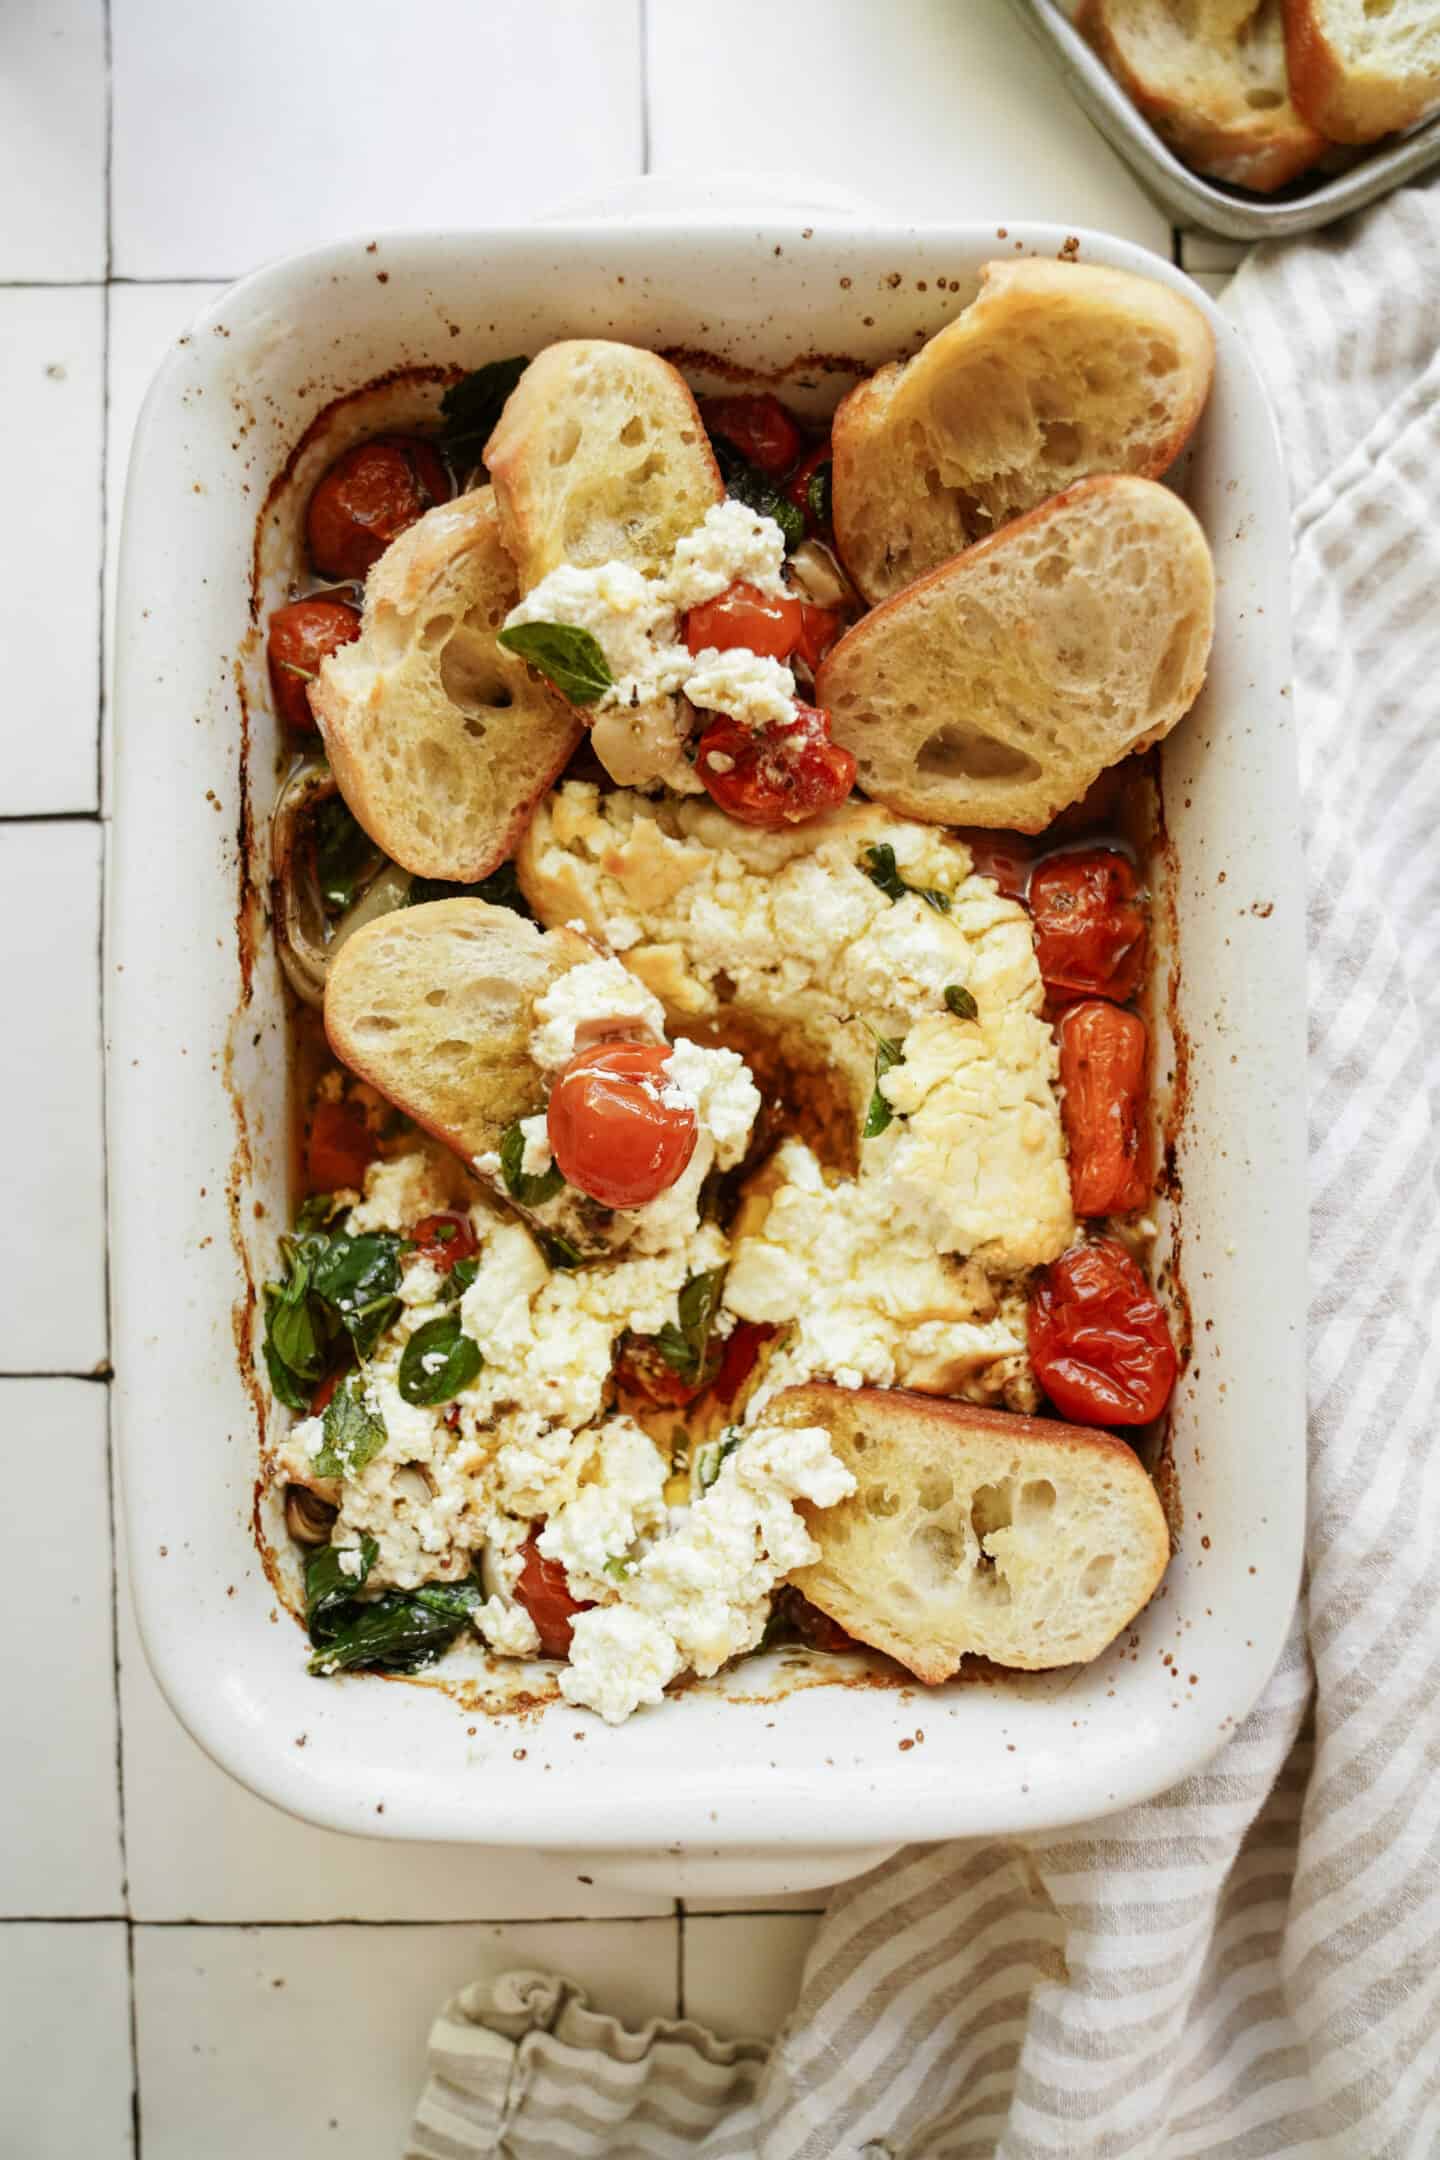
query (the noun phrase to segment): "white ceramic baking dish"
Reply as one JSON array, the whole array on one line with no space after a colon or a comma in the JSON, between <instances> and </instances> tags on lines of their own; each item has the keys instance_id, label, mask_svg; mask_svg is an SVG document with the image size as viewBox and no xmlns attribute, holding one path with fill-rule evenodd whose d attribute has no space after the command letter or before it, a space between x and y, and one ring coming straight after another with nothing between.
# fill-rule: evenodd
<instances>
[{"instance_id":1,"label":"white ceramic baking dish","mask_svg":"<svg viewBox=\"0 0 1440 2160\"><path fill-rule=\"evenodd\" d=\"M303 1641L269 1580L256 1539L257 1414L248 1293L268 1273L287 1212L283 1000L261 908L278 748L265 700L240 695L257 674L250 593L257 520L273 477L329 401L403 363L469 366L580 331L723 354L740 368L788 372L789 392L821 407L851 380L836 354L868 367L908 349L959 311L987 258L1029 250L1133 267L1207 302L1169 264L1116 240L1040 227L854 226L831 214L762 217L702 212L688 217L348 242L277 265L236 286L172 351L152 388L134 441L122 552L108 978L117 1393L135 1594L148 1655L176 1712L213 1757L254 1790L305 1818L352 1832L587 1851L611 1878L677 1889L798 1887L845 1876L908 1840L1057 1827L1157 1792L1205 1759L1249 1708L1276 1659L1296 1591L1303 1506L1303 969L1295 766L1288 690L1286 489L1264 396L1236 332L1212 310L1220 354L1214 393L1183 479L1218 559L1220 617L1207 692L1163 752L1181 1044L1189 1060L1175 1164L1184 1202L1165 1211L1162 1250L1178 1236L1196 1347L1176 1399L1173 1452L1184 1527L1163 1591L1130 1635L1086 1670L943 1690L815 1683L804 1661L755 1660L614 1731L561 1705L486 1714L433 1686L306 1677ZM277 589L307 469L334 451L327 437L263 518L261 602ZM431 408L439 390L410 384L361 399L339 432Z\"/></svg>"}]
</instances>

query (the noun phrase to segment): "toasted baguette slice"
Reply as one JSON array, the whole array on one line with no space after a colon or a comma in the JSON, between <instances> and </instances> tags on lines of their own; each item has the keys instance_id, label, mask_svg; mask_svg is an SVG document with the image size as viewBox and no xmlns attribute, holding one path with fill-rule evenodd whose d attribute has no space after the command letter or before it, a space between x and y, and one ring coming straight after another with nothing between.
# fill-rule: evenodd
<instances>
[{"instance_id":1,"label":"toasted baguette slice","mask_svg":"<svg viewBox=\"0 0 1440 2160\"><path fill-rule=\"evenodd\" d=\"M858 1484L854 1496L826 1509L800 1505L821 1557L788 1579L859 1641L887 1652L927 1684L945 1681L972 1653L1009 1667L1037 1670L1087 1662L1104 1649L1155 1593L1169 1558L1169 1532L1153 1484L1132 1449L1108 1433L900 1391L811 1383L777 1395L765 1412L766 1424L823 1427Z\"/></svg>"},{"instance_id":2,"label":"toasted baguette slice","mask_svg":"<svg viewBox=\"0 0 1440 2160\"><path fill-rule=\"evenodd\" d=\"M1296 107L1288 82L1280 0L1121 0L1083 0L1076 22L1134 103L1183 162L1200 172L1255 192L1270 193L1306 170L1324 153L1326 139Z\"/></svg>"},{"instance_id":3,"label":"toasted baguette slice","mask_svg":"<svg viewBox=\"0 0 1440 2160\"><path fill-rule=\"evenodd\" d=\"M833 738L857 754L859 786L893 810L932 822L1040 831L1109 765L1163 737L1192 703L1202 685L1213 625L1213 568L1204 536L1192 513L1173 493L1151 480L1115 475L1082 482L908 588L866 616L834 647L819 671L816 702L830 711Z\"/></svg>"},{"instance_id":4,"label":"toasted baguette slice","mask_svg":"<svg viewBox=\"0 0 1440 2160\"><path fill-rule=\"evenodd\" d=\"M833 506L838 547L853 578L872 603L888 597L1008 521L1084 477L1109 472L1163 473L1184 448L1205 403L1213 371L1214 337L1198 306L1165 286L1127 271L1033 259L988 264L975 302L908 361L885 367L849 394L836 413L833 438Z\"/></svg>"},{"instance_id":5,"label":"toasted baguette slice","mask_svg":"<svg viewBox=\"0 0 1440 2160\"><path fill-rule=\"evenodd\" d=\"M1432 0L1393 0L1388 9L1365 5L1363 0L1283 0L1289 75L1295 103L1314 126L1339 143L1360 144L1409 127L1440 102L1440 13Z\"/></svg>"},{"instance_id":6,"label":"toasted baguette slice","mask_svg":"<svg viewBox=\"0 0 1440 2160\"><path fill-rule=\"evenodd\" d=\"M386 914L354 933L334 957L326 987L324 1018L328 1040L341 1061L468 1162L496 1148L508 1125L534 1111L544 1095L543 1079L528 1053L535 1001L560 975L596 954L589 942L566 928L545 932L513 911L475 899L456 897Z\"/></svg>"},{"instance_id":7,"label":"toasted baguette slice","mask_svg":"<svg viewBox=\"0 0 1440 2160\"><path fill-rule=\"evenodd\" d=\"M382 850L414 875L468 883L482 878L514 851L535 803L565 765L583 730L571 706L518 658L497 646L496 635L519 595L514 569L502 544L492 492L486 487L428 512L385 551L366 580L361 636L325 660L311 700L340 790L359 823Z\"/></svg>"},{"instance_id":8,"label":"toasted baguette slice","mask_svg":"<svg viewBox=\"0 0 1440 2160\"><path fill-rule=\"evenodd\" d=\"M525 594L563 562L583 568L619 561L648 574L667 561L677 541L697 525L725 491L692 395L678 371L654 353L631 345L592 339L557 342L542 352L520 378L485 449L505 540Z\"/></svg>"}]
</instances>

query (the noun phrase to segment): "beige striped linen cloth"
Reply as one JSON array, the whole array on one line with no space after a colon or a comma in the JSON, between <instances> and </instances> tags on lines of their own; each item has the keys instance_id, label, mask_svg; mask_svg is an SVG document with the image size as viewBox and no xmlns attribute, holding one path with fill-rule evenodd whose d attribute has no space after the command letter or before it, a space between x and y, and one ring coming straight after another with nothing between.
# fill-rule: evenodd
<instances>
[{"instance_id":1,"label":"beige striped linen cloth","mask_svg":"<svg viewBox=\"0 0 1440 2160\"><path fill-rule=\"evenodd\" d=\"M1148 1805L1044 1839L976 1841L910 1851L832 1895L793 2015L772 2049L664 2021L628 2033L557 1979L525 1974L463 1992L437 2020L410 2158L808 2160L839 2154L869 2160L1238 2159L1271 2154L1402 2160L1440 2154L1440 1541L1437 1142L1440 1048L1440 189L1403 192L1352 224L1256 254L1226 296L1267 377L1287 449L1293 491L1296 658L1308 889L1311 1201L1309 1563L1297 1623L1259 1708L1207 1769Z\"/></svg>"}]
</instances>

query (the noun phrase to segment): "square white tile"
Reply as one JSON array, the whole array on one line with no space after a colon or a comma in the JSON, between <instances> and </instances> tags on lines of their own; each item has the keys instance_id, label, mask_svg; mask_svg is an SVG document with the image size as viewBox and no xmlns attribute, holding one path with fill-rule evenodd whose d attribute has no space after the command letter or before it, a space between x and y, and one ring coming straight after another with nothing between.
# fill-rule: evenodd
<instances>
[{"instance_id":1,"label":"square white tile","mask_svg":"<svg viewBox=\"0 0 1440 2160\"><path fill-rule=\"evenodd\" d=\"M101 830L97 822L0 825L0 919L8 926L0 948L0 1008L25 1020L6 1029L0 1042L0 1117L14 1140L6 1166L7 1206L24 1242L15 1247L0 1311L0 1373L93 1372L106 1358L99 982Z\"/></svg>"},{"instance_id":2,"label":"square white tile","mask_svg":"<svg viewBox=\"0 0 1440 2160\"><path fill-rule=\"evenodd\" d=\"M96 287L0 289L0 434L8 501L25 510L0 522L0 647L7 661L6 693L11 716L0 780L0 813L91 811L97 804L99 569L101 551L104 293Z\"/></svg>"},{"instance_id":3,"label":"square white tile","mask_svg":"<svg viewBox=\"0 0 1440 2160\"><path fill-rule=\"evenodd\" d=\"M467 1982L518 1967L560 1971L587 1989L593 2001L632 2023L675 2012L676 1943L673 1919L559 1925L233 1929L137 1928L135 1942L140 2107L145 2160L255 2160L310 2160L333 2151L349 2160L391 2160L401 2150L424 2075L428 2028L445 2001Z\"/></svg>"},{"instance_id":4,"label":"square white tile","mask_svg":"<svg viewBox=\"0 0 1440 2160\"><path fill-rule=\"evenodd\" d=\"M17 2160L75 2160L78 2155L114 2160L133 2154L129 1987L124 1923L0 1923L0 2152Z\"/></svg>"},{"instance_id":5,"label":"square white tile","mask_svg":"<svg viewBox=\"0 0 1440 2160\"><path fill-rule=\"evenodd\" d=\"M421 37L410 12L373 6L344 12L259 0L243 8L197 8L183 0L113 0L114 135L113 226L116 274L127 277L233 276L278 256L345 235L522 220L587 188L604 186L641 170L639 0L428 0Z\"/></svg>"},{"instance_id":6,"label":"square white tile","mask_svg":"<svg viewBox=\"0 0 1440 2160\"><path fill-rule=\"evenodd\" d=\"M790 185L776 184L776 207L804 201L807 178L838 185L865 207L933 220L1046 219L1106 229L1170 254L1170 223L1073 104L1003 0L907 0L904 6L878 10L871 0L795 0L779 9L768 0L730 0L720 31L710 9L659 2L648 10L651 166L658 173L790 174Z\"/></svg>"},{"instance_id":7,"label":"square white tile","mask_svg":"<svg viewBox=\"0 0 1440 2160\"><path fill-rule=\"evenodd\" d=\"M111 1554L106 1467L106 1387L93 1381L0 1379L8 1506L26 1534L13 1540L0 1581L0 1635L11 1648L0 1679L0 1726L12 1738L0 1791L0 1915L123 1915L111 1594Z\"/></svg>"},{"instance_id":8,"label":"square white tile","mask_svg":"<svg viewBox=\"0 0 1440 2160\"><path fill-rule=\"evenodd\" d=\"M686 2015L706 2025L722 2037L770 2036L777 2032L798 1999L804 1963L820 1923L818 1916L794 1913L701 1918L686 1913L682 1946L682 1997Z\"/></svg>"},{"instance_id":9,"label":"square white tile","mask_svg":"<svg viewBox=\"0 0 1440 2160\"><path fill-rule=\"evenodd\" d=\"M0 279L54 281L104 278L106 271L105 162L106 113L105 0L11 0L0 25L0 198L8 210L0 226Z\"/></svg>"}]
</instances>

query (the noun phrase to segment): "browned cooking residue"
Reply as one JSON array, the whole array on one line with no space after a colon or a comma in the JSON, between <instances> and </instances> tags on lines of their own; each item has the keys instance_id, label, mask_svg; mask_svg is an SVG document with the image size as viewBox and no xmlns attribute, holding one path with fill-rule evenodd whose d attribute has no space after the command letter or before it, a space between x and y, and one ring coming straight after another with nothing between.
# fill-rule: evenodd
<instances>
[{"instance_id":1,"label":"browned cooking residue","mask_svg":"<svg viewBox=\"0 0 1440 2160\"><path fill-rule=\"evenodd\" d=\"M738 384L758 383L781 384L808 375L831 375L858 379L871 371L877 363L860 359L853 355L812 351L794 356L777 369L768 371L739 365L703 348L686 346L660 348L662 356L683 373L713 376ZM897 346L895 357L904 357L902 349Z\"/></svg>"},{"instance_id":2,"label":"browned cooking residue","mask_svg":"<svg viewBox=\"0 0 1440 2160\"><path fill-rule=\"evenodd\" d=\"M1183 1184L1179 1164L1179 1146L1190 1108L1190 1039L1181 1008L1183 966L1176 896L1180 871L1178 851L1167 823L1161 760L1153 759L1155 815L1149 850L1151 860L1163 867L1155 944L1168 956L1163 1001L1173 1049L1173 1067L1165 1097L1162 1131L1162 1160L1155 1186L1170 1202L1173 1225L1171 1247L1164 1273L1164 1287L1183 1375L1191 1359L1194 1331L1193 1316L1183 1270ZM1173 1408L1165 1415L1158 1456L1150 1467L1174 1547L1180 1541L1184 1520L1178 1473L1174 1460Z\"/></svg>"}]
</instances>

